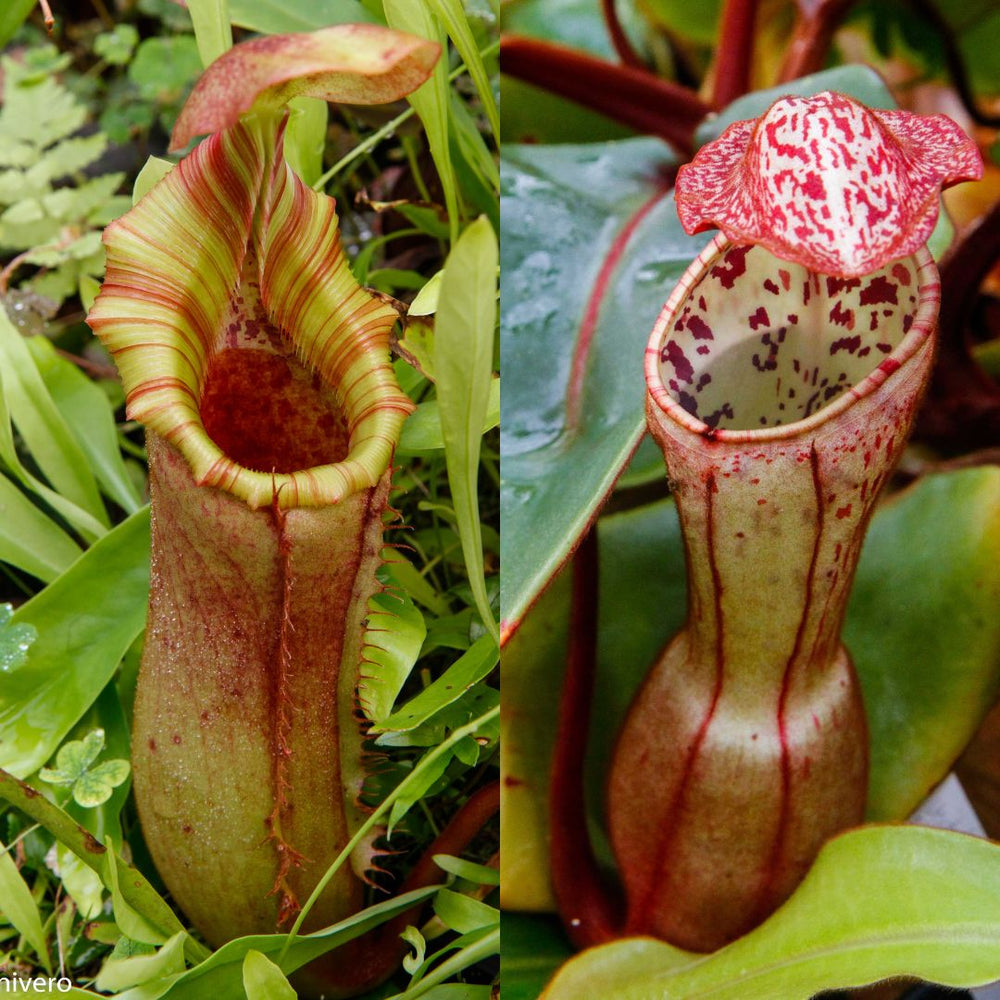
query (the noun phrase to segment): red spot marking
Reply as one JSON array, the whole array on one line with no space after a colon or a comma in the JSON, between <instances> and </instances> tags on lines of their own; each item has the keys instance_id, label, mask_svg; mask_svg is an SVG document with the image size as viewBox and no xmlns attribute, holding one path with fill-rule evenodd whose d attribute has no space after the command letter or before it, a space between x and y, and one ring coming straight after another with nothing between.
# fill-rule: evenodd
<instances>
[{"instance_id":1,"label":"red spot marking","mask_svg":"<svg viewBox=\"0 0 1000 1000\"><path fill-rule=\"evenodd\" d=\"M860 293L860 305L870 305L882 303L897 304L897 285L889 281L883 274L874 277L871 281Z\"/></svg>"},{"instance_id":2,"label":"red spot marking","mask_svg":"<svg viewBox=\"0 0 1000 1000\"><path fill-rule=\"evenodd\" d=\"M852 509L852 503L845 506L838 508L836 512L836 516L840 519L850 516Z\"/></svg>"},{"instance_id":3,"label":"red spot marking","mask_svg":"<svg viewBox=\"0 0 1000 1000\"><path fill-rule=\"evenodd\" d=\"M886 375L890 375L900 367L900 362L892 358L887 358L878 365L879 370L883 371Z\"/></svg>"},{"instance_id":4,"label":"red spot marking","mask_svg":"<svg viewBox=\"0 0 1000 1000\"><path fill-rule=\"evenodd\" d=\"M902 321L902 326L904 333L908 332L912 325L914 320L913 316L909 314L905 314Z\"/></svg>"},{"instance_id":5,"label":"red spot marking","mask_svg":"<svg viewBox=\"0 0 1000 1000\"><path fill-rule=\"evenodd\" d=\"M767 500L763 498L759 498L757 502L758 505L766 505L767 501Z\"/></svg>"},{"instance_id":6,"label":"red spot marking","mask_svg":"<svg viewBox=\"0 0 1000 1000\"><path fill-rule=\"evenodd\" d=\"M154 738L148 738L148 747L151 752L155 752L157 747L156 742Z\"/></svg>"},{"instance_id":7,"label":"red spot marking","mask_svg":"<svg viewBox=\"0 0 1000 1000\"><path fill-rule=\"evenodd\" d=\"M744 532L737 532L734 537L741 539L746 537L745 536Z\"/></svg>"},{"instance_id":8,"label":"red spot marking","mask_svg":"<svg viewBox=\"0 0 1000 1000\"><path fill-rule=\"evenodd\" d=\"M696 315L692 315L687 321L687 329L695 339L713 339L713 334L711 329L705 321Z\"/></svg>"},{"instance_id":9,"label":"red spot marking","mask_svg":"<svg viewBox=\"0 0 1000 1000\"><path fill-rule=\"evenodd\" d=\"M710 272L711 276L717 278L725 289L733 289L737 279L746 272L746 256L753 247L746 245L733 247L727 252L721 264L713 267Z\"/></svg>"},{"instance_id":10,"label":"red spot marking","mask_svg":"<svg viewBox=\"0 0 1000 1000\"><path fill-rule=\"evenodd\" d=\"M208 710L203 710L200 714L200 719L202 723L206 723L209 720L210 714Z\"/></svg>"},{"instance_id":11,"label":"red spot marking","mask_svg":"<svg viewBox=\"0 0 1000 1000\"><path fill-rule=\"evenodd\" d=\"M189 824L184 824L182 827L182 832L187 835L191 834L193 831L193 827Z\"/></svg>"},{"instance_id":12,"label":"red spot marking","mask_svg":"<svg viewBox=\"0 0 1000 1000\"><path fill-rule=\"evenodd\" d=\"M855 327L855 312L851 309L843 309L842 302L838 299L835 303L829 314L829 318L831 322L851 330ZM848 340L844 340L836 342L838 344L846 344L854 342L854 346L851 351L860 345L860 336ZM835 352L835 347L831 347L831 354Z\"/></svg>"},{"instance_id":13,"label":"red spot marking","mask_svg":"<svg viewBox=\"0 0 1000 1000\"><path fill-rule=\"evenodd\" d=\"M766 279L763 284L763 288L772 294L777 295L781 293L778 285L770 279Z\"/></svg>"},{"instance_id":14,"label":"red spot marking","mask_svg":"<svg viewBox=\"0 0 1000 1000\"><path fill-rule=\"evenodd\" d=\"M670 187L664 187L657 190L627 221L615 239L603 261L586 306L575 344L566 394L566 417L567 429L575 430L580 421L584 381L589 355L601 308L610 284L610 280L624 253L629 240L641 222L668 192Z\"/></svg>"},{"instance_id":15,"label":"red spot marking","mask_svg":"<svg viewBox=\"0 0 1000 1000\"><path fill-rule=\"evenodd\" d=\"M503 780L505 787L518 787L526 784L523 780L510 775L506 775Z\"/></svg>"},{"instance_id":16,"label":"red spot marking","mask_svg":"<svg viewBox=\"0 0 1000 1000\"><path fill-rule=\"evenodd\" d=\"M790 289L790 285L791 277L789 271L779 268L778 275L783 287L786 292Z\"/></svg>"},{"instance_id":17,"label":"red spot marking","mask_svg":"<svg viewBox=\"0 0 1000 1000\"><path fill-rule=\"evenodd\" d=\"M755 485L759 484L760 480L759 477L755 477L750 480L751 484Z\"/></svg>"},{"instance_id":18,"label":"red spot marking","mask_svg":"<svg viewBox=\"0 0 1000 1000\"><path fill-rule=\"evenodd\" d=\"M181 744L182 740L180 735L175 733L172 737L172 743L176 745Z\"/></svg>"},{"instance_id":19,"label":"red spot marking","mask_svg":"<svg viewBox=\"0 0 1000 1000\"><path fill-rule=\"evenodd\" d=\"M770 326L770 321L766 309L762 306L757 308L756 312L748 318L752 330L757 330L761 325Z\"/></svg>"},{"instance_id":20,"label":"red spot marking","mask_svg":"<svg viewBox=\"0 0 1000 1000\"><path fill-rule=\"evenodd\" d=\"M674 340L668 340L660 354L660 361L669 361L673 366L678 378L688 383L694 382L694 367L688 360L683 348Z\"/></svg>"},{"instance_id":21,"label":"red spot marking","mask_svg":"<svg viewBox=\"0 0 1000 1000\"><path fill-rule=\"evenodd\" d=\"M806 181L801 186L802 192L807 196L815 200L821 200L826 198L826 192L821 179L817 173L810 173Z\"/></svg>"},{"instance_id":22,"label":"red spot marking","mask_svg":"<svg viewBox=\"0 0 1000 1000\"><path fill-rule=\"evenodd\" d=\"M905 287L909 286L911 282L911 272L901 263L896 263L892 269L892 273L898 282Z\"/></svg>"}]
</instances>

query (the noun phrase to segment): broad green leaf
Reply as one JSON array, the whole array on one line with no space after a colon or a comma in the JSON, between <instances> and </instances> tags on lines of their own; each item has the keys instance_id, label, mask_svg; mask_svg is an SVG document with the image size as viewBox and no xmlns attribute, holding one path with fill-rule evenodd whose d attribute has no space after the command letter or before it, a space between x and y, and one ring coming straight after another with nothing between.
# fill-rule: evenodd
<instances>
[{"instance_id":1,"label":"broad green leaf","mask_svg":"<svg viewBox=\"0 0 1000 1000\"><path fill-rule=\"evenodd\" d=\"M297 994L279 968L266 956L257 950L251 949L246 954L243 964L242 974L247 1000L295 1000Z\"/></svg>"},{"instance_id":2,"label":"broad green leaf","mask_svg":"<svg viewBox=\"0 0 1000 1000\"><path fill-rule=\"evenodd\" d=\"M772 1000L806 1000L821 990L855 987L901 976L917 977L951 986L980 986L1000 977L1000 846L976 838L930 828L879 826L851 831L827 843L805 880L789 901L761 926L711 956L694 955L650 938L630 938L586 951L563 967L543 995L546 1000Z\"/></svg>"},{"instance_id":3,"label":"broad green leaf","mask_svg":"<svg viewBox=\"0 0 1000 1000\"><path fill-rule=\"evenodd\" d=\"M89 867L67 848L57 842L55 846L56 872L63 886L75 903L83 920L93 920L102 913L104 888L99 875Z\"/></svg>"},{"instance_id":4,"label":"broad green leaf","mask_svg":"<svg viewBox=\"0 0 1000 1000\"><path fill-rule=\"evenodd\" d=\"M184 943L187 936L185 932L180 931L167 940L160 949L153 954L136 956L122 959L110 958L105 962L95 981L96 988L104 992L117 992L184 971Z\"/></svg>"},{"instance_id":5,"label":"broad green leaf","mask_svg":"<svg viewBox=\"0 0 1000 1000\"><path fill-rule=\"evenodd\" d=\"M396 699L418 658L426 633L426 627L423 617L406 592L387 591L371 599L366 636L365 658L358 687L358 703L367 718L377 723L388 716Z\"/></svg>"},{"instance_id":6,"label":"broad green leaf","mask_svg":"<svg viewBox=\"0 0 1000 1000\"><path fill-rule=\"evenodd\" d=\"M194 29L197 46L202 65L206 67L231 47L233 43L228 0L188 0L187 5Z\"/></svg>"},{"instance_id":7,"label":"broad green leaf","mask_svg":"<svg viewBox=\"0 0 1000 1000\"><path fill-rule=\"evenodd\" d=\"M0 561L8 563L46 582L50 582L70 565L80 554L80 548L58 524L49 517L5 476L0 475Z\"/></svg>"},{"instance_id":8,"label":"broad green leaf","mask_svg":"<svg viewBox=\"0 0 1000 1000\"><path fill-rule=\"evenodd\" d=\"M100 34L95 38L93 44L94 54L100 57L110 64L119 66L126 65L131 58L139 39L139 34L134 25L123 23L115 25L111 30Z\"/></svg>"},{"instance_id":9,"label":"broad green leaf","mask_svg":"<svg viewBox=\"0 0 1000 1000\"><path fill-rule=\"evenodd\" d=\"M441 889L435 897L434 908L436 914L449 928L460 933L466 933L499 924L500 915L497 909L471 897L446 889Z\"/></svg>"},{"instance_id":10,"label":"broad green leaf","mask_svg":"<svg viewBox=\"0 0 1000 1000\"><path fill-rule=\"evenodd\" d=\"M19 933L23 935L46 969L51 971L51 961L48 949L48 941L42 925L42 921L38 906L7 848L0 843L0 914L16 928Z\"/></svg>"},{"instance_id":11,"label":"broad green leaf","mask_svg":"<svg viewBox=\"0 0 1000 1000\"><path fill-rule=\"evenodd\" d=\"M9 603L0 604L0 672L7 674L23 666L27 660L30 648L37 638L37 629L32 625L26 623L12 624L13 606Z\"/></svg>"},{"instance_id":12,"label":"broad green leaf","mask_svg":"<svg viewBox=\"0 0 1000 1000\"><path fill-rule=\"evenodd\" d=\"M46 388L88 462L103 492L130 515L142 507L142 500L134 483L125 466L119 446L113 414L106 395L97 384L87 377L72 363L58 355L50 342L38 336L27 343Z\"/></svg>"},{"instance_id":13,"label":"broad green leaf","mask_svg":"<svg viewBox=\"0 0 1000 1000\"><path fill-rule=\"evenodd\" d=\"M414 729L442 709L459 699L467 690L490 674L499 660L499 652L492 636L484 635L437 679L398 710L372 728L372 732L405 731Z\"/></svg>"},{"instance_id":14,"label":"broad green leaf","mask_svg":"<svg viewBox=\"0 0 1000 1000\"><path fill-rule=\"evenodd\" d=\"M439 403L435 398L419 404L415 413L411 414L404 426L396 454L400 456L418 455L442 449L445 445ZM492 378L490 386L488 403L481 433L485 433L498 425L500 418L500 379Z\"/></svg>"},{"instance_id":15,"label":"broad green leaf","mask_svg":"<svg viewBox=\"0 0 1000 1000\"><path fill-rule=\"evenodd\" d=\"M0 11L0 48L6 45L29 15L36 4L36 0L9 0Z\"/></svg>"},{"instance_id":16,"label":"broad green leaf","mask_svg":"<svg viewBox=\"0 0 1000 1000\"><path fill-rule=\"evenodd\" d=\"M180 100L186 90L198 76L203 67L196 40L192 35L176 35L167 37L149 37L140 43L133 59L128 68L128 78L137 87L142 98L161 104L173 104Z\"/></svg>"},{"instance_id":17,"label":"broad green leaf","mask_svg":"<svg viewBox=\"0 0 1000 1000\"><path fill-rule=\"evenodd\" d=\"M107 525L107 517L85 454L57 407L45 384L26 342L4 313L0 309L0 364L3 374L3 389L11 417L33 458L54 489L84 510L103 525Z\"/></svg>"},{"instance_id":18,"label":"broad green leaf","mask_svg":"<svg viewBox=\"0 0 1000 1000\"><path fill-rule=\"evenodd\" d=\"M482 621L499 642L496 622L485 589L477 486L482 427L486 421L491 386L494 332L496 317L496 273L498 253L496 237L486 217L481 217L465 230L446 260L440 291L434 341L434 364L449 483L470 582Z\"/></svg>"},{"instance_id":19,"label":"broad green leaf","mask_svg":"<svg viewBox=\"0 0 1000 1000\"><path fill-rule=\"evenodd\" d=\"M672 286L706 239L683 234L663 178L673 161L668 146L654 139L635 139L606 145L505 147L502 163L503 235L501 243L501 351L505 367L518 375L504 386L501 417L502 633L509 634L567 557L606 496L638 442L644 428L642 358L653 323Z\"/></svg>"},{"instance_id":20,"label":"broad green leaf","mask_svg":"<svg viewBox=\"0 0 1000 1000\"><path fill-rule=\"evenodd\" d=\"M928 476L879 510L869 531L848 609L843 638L861 678L869 720L871 748L868 817L877 821L900 819L914 810L957 758L1000 693L1000 563L1000 467L990 466L956 473Z\"/></svg>"},{"instance_id":21,"label":"broad green leaf","mask_svg":"<svg viewBox=\"0 0 1000 1000\"><path fill-rule=\"evenodd\" d=\"M440 269L426 282L410 304L407 311L407 316L422 316L431 315L436 313L439 297L441 278L443 273Z\"/></svg>"},{"instance_id":22,"label":"broad green leaf","mask_svg":"<svg viewBox=\"0 0 1000 1000\"><path fill-rule=\"evenodd\" d=\"M534 916L504 912L501 919L502 938L501 971L504 1000L537 1000L545 985L560 966L574 955L574 950L566 939L558 918ZM504 839L507 838L505 813L504 818ZM505 867L504 882L509 879Z\"/></svg>"},{"instance_id":23,"label":"broad green leaf","mask_svg":"<svg viewBox=\"0 0 1000 1000\"><path fill-rule=\"evenodd\" d=\"M878 508L861 555L843 636L860 678L869 721L870 761L868 814L870 819L902 821L946 773L996 698L1000 676L1000 559L1000 468L987 467L925 477ZM666 502L603 518L599 523L601 570L598 665L588 759L588 803L595 821L602 815L606 768L622 721L636 690L664 644L682 626L687 605L683 549L674 505ZM504 787L503 902L508 907L541 910L553 907L548 880L547 782L565 651L569 597L568 574L561 574L505 649L502 659ZM612 859L598 821L592 827L599 856L611 864Z\"/></svg>"},{"instance_id":24,"label":"broad green leaf","mask_svg":"<svg viewBox=\"0 0 1000 1000\"><path fill-rule=\"evenodd\" d=\"M143 508L96 543L59 578L18 609L12 620L34 625L40 633L26 665L6 679L0 691L0 765L17 775L28 775L46 762L77 720L97 698L114 673L124 653L144 627L149 575L149 511Z\"/></svg>"},{"instance_id":25,"label":"broad green leaf","mask_svg":"<svg viewBox=\"0 0 1000 1000\"><path fill-rule=\"evenodd\" d=\"M458 188L452 164L449 140L449 123L450 89L445 59L440 59L429 79L407 97L423 124L431 154L443 188L451 232L451 243L455 243L460 221ZM419 0L382 0L388 26L440 43L445 50L445 35L428 5Z\"/></svg>"}]
</instances>

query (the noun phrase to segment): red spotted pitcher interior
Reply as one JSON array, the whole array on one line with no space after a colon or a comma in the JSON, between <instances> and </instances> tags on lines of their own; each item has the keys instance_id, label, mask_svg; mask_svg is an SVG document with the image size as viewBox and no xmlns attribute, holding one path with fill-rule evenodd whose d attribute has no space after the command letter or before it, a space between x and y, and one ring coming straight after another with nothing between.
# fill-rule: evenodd
<instances>
[{"instance_id":1,"label":"red spotted pitcher interior","mask_svg":"<svg viewBox=\"0 0 1000 1000\"><path fill-rule=\"evenodd\" d=\"M900 344L916 318L919 298L917 264L912 258L893 262L877 272L854 279L822 275L776 257L762 247L728 244L710 261L668 321L660 351L659 373L673 400L711 428L749 430L779 426L808 418L864 379Z\"/></svg>"}]
</instances>

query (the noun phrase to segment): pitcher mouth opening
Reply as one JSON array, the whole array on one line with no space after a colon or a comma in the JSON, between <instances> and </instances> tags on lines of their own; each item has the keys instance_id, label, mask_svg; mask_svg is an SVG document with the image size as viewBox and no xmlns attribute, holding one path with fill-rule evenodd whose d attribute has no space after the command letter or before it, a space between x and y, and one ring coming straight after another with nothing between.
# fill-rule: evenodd
<instances>
[{"instance_id":1,"label":"pitcher mouth opening","mask_svg":"<svg viewBox=\"0 0 1000 1000\"><path fill-rule=\"evenodd\" d=\"M736 244L720 233L690 265L661 311L646 349L645 376L651 400L672 420L694 433L729 442L781 440L806 432L831 419L880 386L933 338L940 294L938 272L927 247L860 278L831 277L776 257L761 246Z\"/></svg>"}]
</instances>

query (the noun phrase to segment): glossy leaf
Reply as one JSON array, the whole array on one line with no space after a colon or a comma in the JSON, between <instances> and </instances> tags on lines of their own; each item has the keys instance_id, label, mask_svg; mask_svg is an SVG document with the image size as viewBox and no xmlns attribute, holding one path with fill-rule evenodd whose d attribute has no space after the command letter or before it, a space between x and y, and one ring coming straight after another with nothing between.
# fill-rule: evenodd
<instances>
[{"instance_id":1,"label":"glossy leaf","mask_svg":"<svg viewBox=\"0 0 1000 1000\"><path fill-rule=\"evenodd\" d=\"M1000 977L1000 847L983 840L949 832L915 827L868 827L843 834L827 844L796 894L763 925L711 956L694 955L649 938L631 938L586 951L566 965L544 992L544 1000L576 1000L583 996L599 996L604 1000L774 1000L806 1000L820 990L860 986L893 977L915 976L950 986L978 986Z\"/></svg>"},{"instance_id":2,"label":"glossy leaf","mask_svg":"<svg viewBox=\"0 0 1000 1000\"><path fill-rule=\"evenodd\" d=\"M95 982L97 989L107 992L119 992L130 987L152 982L165 976L177 974L184 971L184 942L187 935L182 931L172 936L155 954L136 956L122 959L110 958L105 962Z\"/></svg>"},{"instance_id":3,"label":"glossy leaf","mask_svg":"<svg viewBox=\"0 0 1000 1000\"><path fill-rule=\"evenodd\" d=\"M942 779L996 697L1000 676L1000 619L993 613L1000 599L1000 525L1000 469L989 467L927 477L881 506L874 517L859 565L843 634L864 690L871 750L868 816L880 820L904 820L933 786ZM664 644L683 623L687 601L683 549L674 506L669 501L605 518L600 522L601 572L598 667L593 703L597 707L588 756L588 801L595 820L602 815L605 773L622 720L634 693ZM504 906L535 910L552 908L547 856L547 779L565 645L569 592L567 577L561 575L504 651L501 682L504 704ZM598 822L595 845L602 859L611 860Z\"/></svg>"},{"instance_id":4,"label":"glossy leaf","mask_svg":"<svg viewBox=\"0 0 1000 1000\"><path fill-rule=\"evenodd\" d=\"M314 30L336 24L369 22L373 20L363 5L355 0L230 0L229 6L231 19L234 24L262 34L276 34Z\"/></svg>"},{"instance_id":5,"label":"glossy leaf","mask_svg":"<svg viewBox=\"0 0 1000 1000\"><path fill-rule=\"evenodd\" d=\"M80 548L61 527L38 507L5 476L0 476L0 560L27 572L45 582L49 582L68 567L80 554Z\"/></svg>"},{"instance_id":6,"label":"glossy leaf","mask_svg":"<svg viewBox=\"0 0 1000 1000\"><path fill-rule=\"evenodd\" d=\"M46 969L51 970L51 960L48 950L48 941L42 926L41 916L37 903L10 853L8 848L0 843L0 915L23 935L32 949L36 952Z\"/></svg>"},{"instance_id":7,"label":"glossy leaf","mask_svg":"<svg viewBox=\"0 0 1000 1000\"><path fill-rule=\"evenodd\" d=\"M572 550L637 445L643 429L642 355L654 320L676 279L706 241L683 234L664 178L673 163L668 146L654 139L638 139L598 146L506 147L502 164L503 232L501 263L501 350L505 365L519 374L503 392L501 426L503 539L501 593L502 633L509 634Z\"/></svg>"},{"instance_id":8,"label":"glossy leaf","mask_svg":"<svg viewBox=\"0 0 1000 1000\"><path fill-rule=\"evenodd\" d=\"M296 993L279 968L266 956L257 950L251 949L244 958L242 973L247 1000L295 1000Z\"/></svg>"},{"instance_id":9,"label":"glossy leaf","mask_svg":"<svg viewBox=\"0 0 1000 1000\"><path fill-rule=\"evenodd\" d=\"M19 608L11 620L33 625L40 633L26 665L7 678L0 692L0 766L19 776L27 776L47 761L77 720L97 698L117 668L122 656L144 627L149 575L149 512L144 508L98 541L59 578Z\"/></svg>"},{"instance_id":10,"label":"glossy leaf","mask_svg":"<svg viewBox=\"0 0 1000 1000\"><path fill-rule=\"evenodd\" d=\"M496 319L496 272L498 257L497 239L486 217L481 217L465 230L446 261L439 297L434 346L434 364L448 475L464 557L477 608L485 626L498 641L497 627L485 588L477 488L482 429L486 420L492 384L494 330Z\"/></svg>"},{"instance_id":11,"label":"glossy leaf","mask_svg":"<svg viewBox=\"0 0 1000 1000\"><path fill-rule=\"evenodd\" d=\"M396 456L418 455L444 448L444 435L441 423L440 404L435 398L419 404L415 413L410 416L404 425L399 445L396 450ZM482 426L482 433L485 433L498 425L500 420L500 405L501 395L499 378L493 378L490 385L487 407Z\"/></svg>"}]
</instances>

